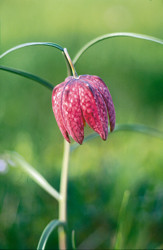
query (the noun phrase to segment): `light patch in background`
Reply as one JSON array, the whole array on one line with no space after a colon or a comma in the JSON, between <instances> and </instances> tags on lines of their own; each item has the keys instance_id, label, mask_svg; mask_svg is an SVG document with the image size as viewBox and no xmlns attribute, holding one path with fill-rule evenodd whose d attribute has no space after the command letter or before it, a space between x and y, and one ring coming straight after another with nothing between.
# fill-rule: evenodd
<instances>
[{"instance_id":1,"label":"light patch in background","mask_svg":"<svg viewBox=\"0 0 163 250\"><path fill-rule=\"evenodd\" d=\"M14 151L18 152L18 153L26 158L29 162L33 160L34 156L33 158L33 142L31 137L30 134L22 132L18 134L15 145L15 149Z\"/></svg>"},{"instance_id":2,"label":"light patch in background","mask_svg":"<svg viewBox=\"0 0 163 250\"><path fill-rule=\"evenodd\" d=\"M5 161L1 159L0 160L0 174L4 174L8 172L8 166L6 162L7 161Z\"/></svg>"},{"instance_id":3,"label":"light patch in background","mask_svg":"<svg viewBox=\"0 0 163 250\"><path fill-rule=\"evenodd\" d=\"M119 24L121 21L121 23L125 29L132 27L133 23L133 19L130 10L121 5L114 5L116 6L112 6L107 9L106 10L104 14L104 20L108 26L109 28L117 30L115 29L119 28Z\"/></svg>"}]
</instances>

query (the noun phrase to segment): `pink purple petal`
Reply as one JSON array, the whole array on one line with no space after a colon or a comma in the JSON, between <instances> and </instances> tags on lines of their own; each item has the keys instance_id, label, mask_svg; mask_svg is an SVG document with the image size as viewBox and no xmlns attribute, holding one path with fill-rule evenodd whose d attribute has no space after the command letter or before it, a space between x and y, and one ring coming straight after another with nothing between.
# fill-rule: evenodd
<instances>
[{"instance_id":1,"label":"pink purple petal","mask_svg":"<svg viewBox=\"0 0 163 250\"><path fill-rule=\"evenodd\" d=\"M62 111L64 123L67 130L69 134L74 140L80 144L82 144L82 142L84 138L84 130L83 117L80 105L79 90L79 85L78 80L74 79L69 82L71 83L66 84L64 90L63 89L62 106Z\"/></svg>"},{"instance_id":2,"label":"pink purple petal","mask_svg":"<svg viewBox=\"0 0 163 250\"><path fill-rule=\"evenodd\" d=\"M103 97L106 104L109 116L110 126L110 131L113 131L115 127L115 110L111 95L108 88L101 78L97 76L91 75L82 75L81 74L80 79L87 80L93 86L99 90Z\"/></svg>"},{"instance_id":3,"label":"pink purple petal","mask_svg":"<svg viewBox=\"0 0 163 250\"><path fill-rule=\"evenodd\" d=\"M53 89L52 98L52 106L55 117L60 130L65 139L69 142L70 142L70 140L68 134L64 125L61 111L61 98L64 85L65 87L65 82L62 83L58 85Z\"/></svg>"},{"instance_id":4,"label":"pink purple petal","mask_svg":"<svg viewBox=\"0 0 163 250\"><path fill-rule=\"evenodd\" d=\"M103 140L106 140L107 139L108 131L108 125L107 110L106 105L101 94L100 93L97 89L93 89L93 87L86 81L80 80L79 91L80 100L80 104L82 109L83 116L85 120L91 128L99 134Z\"/></svg>"}]
</instances>

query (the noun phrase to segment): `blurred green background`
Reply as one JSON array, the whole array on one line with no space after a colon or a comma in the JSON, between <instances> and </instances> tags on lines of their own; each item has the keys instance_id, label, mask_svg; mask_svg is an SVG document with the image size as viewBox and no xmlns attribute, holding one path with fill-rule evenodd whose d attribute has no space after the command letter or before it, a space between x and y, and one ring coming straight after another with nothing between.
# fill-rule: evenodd
<instances>
[{"instance_id":1,"label":"blurred green background","mask_svg":"<svg viewBox=\"0 0 163 250\"><path fill-rule=\"evenodd\" d=\"M118 132L109 136L108 140L104 143L99 137L81 146L71 154L69 174L68 199L68 218L69 238L71 238L71 231L75 229L76 245L83 249L104 249L113 248L118 233L120 241L120 247L126 249L163 248L163 143L160 139L136 133L126 132ZM67 48L72 58L83 45L96 37L107 33L118 32L135 32L155 36L163 39L163 1L138 0L134 1L128 0L87 0L46 0L0 0L0 53L16 45L27 42L40 41L49 41L57 43ZM81 58L76 65L77 74L92 74L100 76L107 84L112 95L115 106L117 123L141 123L162 130L163 124L163 49L161 45L146 41L129 38L115 38L110 40L106 40L90 48ZM57 126L51 107L51 92L37 83L9 73L0 71L0 154L7 150L13 150L19 153L44 176L55 187L59 190L59 183L63 149L63 138ZM57 218L58 214L58 204L19 169L12 168L0 172L0 249L34 249L44 228L50 220ZM48 80L55 85L63 81L66 76L66 67L64 59L60 51L49 47L25 47L2 58L0 64L21 69L35 74ZM57 249L57 231L51 235L47 245L47 249ZM128 203L120 214L124 192L130 193ZM86 133L90 132L86 127Z\"/></svg>"}]
</instances>

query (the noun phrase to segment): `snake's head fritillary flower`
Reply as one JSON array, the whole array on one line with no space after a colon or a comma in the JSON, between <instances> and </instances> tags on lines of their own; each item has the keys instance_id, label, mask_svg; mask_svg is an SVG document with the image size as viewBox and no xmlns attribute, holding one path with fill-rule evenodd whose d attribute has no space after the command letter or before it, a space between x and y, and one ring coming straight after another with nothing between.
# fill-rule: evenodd
<instances>
[{"instance_id":1,"label":"snake's head fritillary flower","mask_svg":"<svg viewBox=\"0 0 163 250\"><path fill-rule=\"evenodd\" d=\"M115 126L115 111L113 102L109 91L107 87L101 78L97 76L89 75L81 75L76 78L72 76L66 77L65 81L56 86L53 90L52 97L52 105L54 114L59 127L65 139L70 142L69 134L77 143L82 144L84 137L84 127L86 123L96 132L100 135L103 140L106 140L108 135L108 117L109 115L110 127L110 131L113 131Z\"/></svg>"}]
</instances>

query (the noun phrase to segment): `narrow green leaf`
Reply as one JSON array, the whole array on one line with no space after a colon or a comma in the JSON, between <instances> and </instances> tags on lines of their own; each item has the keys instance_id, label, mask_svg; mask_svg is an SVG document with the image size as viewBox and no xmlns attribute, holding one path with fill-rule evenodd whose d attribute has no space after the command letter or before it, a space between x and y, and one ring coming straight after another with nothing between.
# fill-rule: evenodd
<instances>
[{"instance_id":1,"label":"narrow green leaf","mask_svg":"<svg viewBox=\"0 0 163 250\"><path fill-rule=\"evenodd\" d=\"M103 35L96 38L92 40L88 43L78 52L73 60L74 65L77 61L78 61L82 54L83 55L86 51L86 50L95 44L106 39L117 37L128 37L140 39L146 40L157 43L162 44L163 44L163 40L159 39L155 37L150 36L142 34L132 33L124 32L120 32L118 33L112 33Z\"/></svg>"},{"instance_id":2,"label":"narrow green leaf","mask_svg":"<svg viewBox=\"0 0 163 250\"><path fill-rule=\"evenodd\" d=\"M48 239L53 230L60 225L64 225L63 224L61 221L57 220L54 220L52 221L47 225L43 231L43 232L40 238L37 248L37 250L44 250ZM57 249L56 247L55 249Z\"/></svg>"},{"instance_id":3,"label":"narrow green leaf","mask_svg":"<svg viewBox=\"0 0 163 250\"><path fill-rule=\"evenodd\" d=\"M31 43L26 43L18 45L12 48L11 48L3 53L3 54L0 55L0 59L7 55L8 54L12 52L21 48L22 48L26 47L31 46L41 45L54 47L58 49L63 52L64 51L62 47L60 45L50 42L29 42Z\"/></svg>"},{"instance_id":4,"label":"narrow green leaf","mask_svg":"<svg viewBox=\"0 0 163 250\"><path fill-rule=\"evenodd\" d=\"M15 152L8 151L6 154L2 155L2 159L3 157L9 165L15 165L21 167L21 169L25 172L41 187L54 198L58 201L62 200L61 199L61 196L56 189L53 188L41 174L28 163L24 160L24 158L17 153Z\"/></svg>"},{"instance_id":5,"label":"narrow green leaf","mask_svg":"<svg viewBox=\"0 0 163 250\"><path fill-rule=\"evenodd\" d=\"M50 83L42 78L39 77L33 74L20 70L12 68L11 68L4 66L0 65L0 70L6 71L12 73L19 75L32 80L37 82L50 89L51 90L53 90L54 86Z\"/></svg>"},{"instance_id":6,"label":"narrow green leaf","mask_svg":"<svg viewBox=\"0 0 163 250\"><path fill-rule=\"evenodd\" d=\"M114 249L124 249L123 242L124 239L123 234L123 229L126 216L125 217L126 213L126 207L127 207L130 195L130 191L128 190L127 189L124 193L120 209L119 213L118 224L117 233L115 243Z\"/></svg>"},{"instance_id":7,"label":"narrow green leaf","mask_svg":"<svg viewBox=\"0 0 163 250\"><path fill-rule=\"evenodd\" d=\"M160 131L154 128L152 128L146 125L140 124L118 124L115 126L115 130L113 132L123 131L138 132L144 134L149 135L153 137L157 137L158 138L163 139L163 131Z\"/></svg>"},{"instance_id":8,"label":"narrow green leaf","mask_svg":"<svg viewBox=\"0 0 163 250\"><path fill-rule=\"evenodd\" d=\"M158 138L163 139L163 132L158 130L145 125L139 124L117 124L115 127L114 131L111 134L112 134L119 131L125 131L136 132L148 135L153 137L157 137ZM94 132L86 137L85 138L83 143L84 143L93 139L99 136L100 135ZM75 149L79 147L79 144L77 143L75 143L71 145L70 153L71 152L75 150ZM108 132L110 133L110 131Z\"/></svg>"},{"instance_id":9,"label":"narrow green leaf","mask_svg":"<svg viewBox=\"0 0 163 250\"><path fill-rule=\"evenodd\" d=\"M72 249L75 250L76 250L75 236L75 231L73 229L72 234Z\"/></svg>"}]
</instances>

